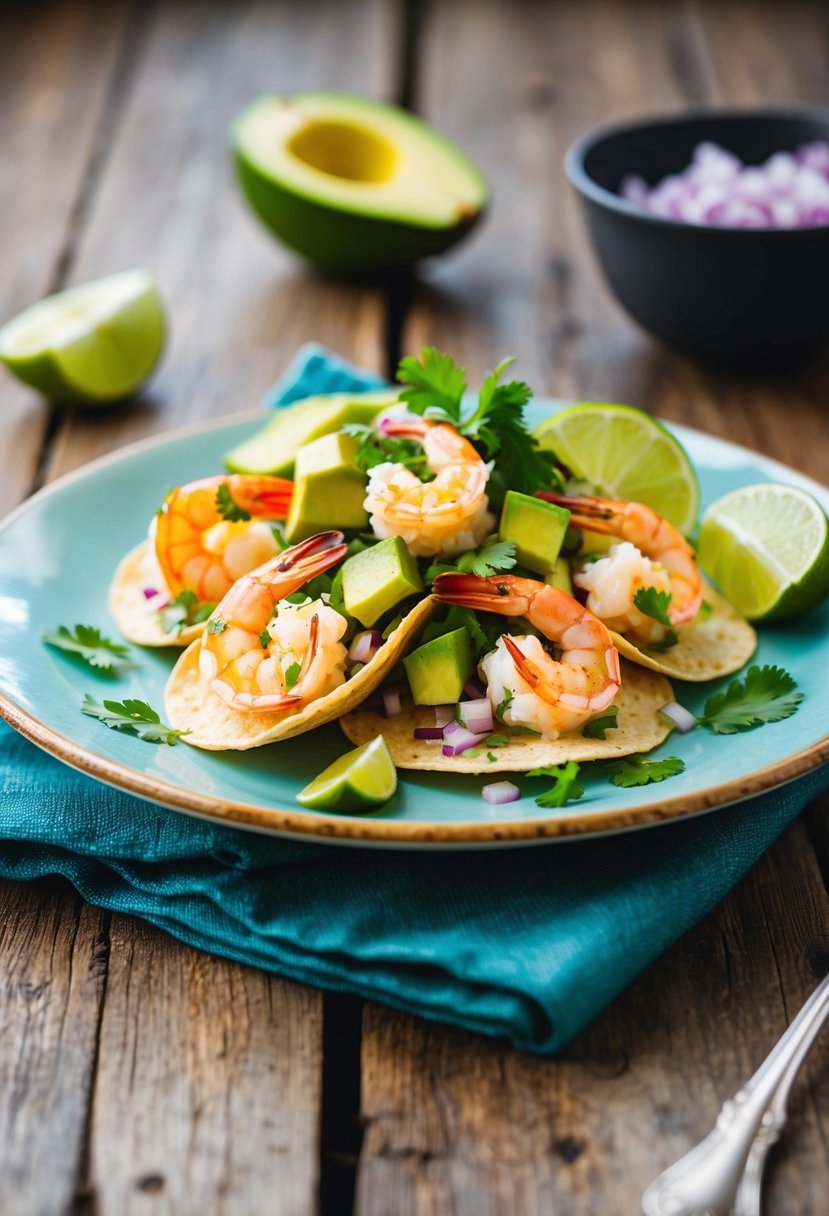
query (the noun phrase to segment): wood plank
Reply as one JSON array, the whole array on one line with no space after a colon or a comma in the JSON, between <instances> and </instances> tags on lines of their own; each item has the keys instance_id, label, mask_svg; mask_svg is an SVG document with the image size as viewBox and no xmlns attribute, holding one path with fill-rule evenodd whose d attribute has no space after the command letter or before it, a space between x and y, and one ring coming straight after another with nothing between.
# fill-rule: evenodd
<instances>
[{"instance_id":1,"label":"wood plank","mask_svg":"<svg viewBox=\"0 0 829 1216\"><path fill-rule=\"evenodd\" d=\"M262 93L325 87L391 96L397 7L382 0L272 4L265 0L228 5L205 0L163 5L150 35L146 60L129 102L121 134L105 171L71 275L75 282L131 265L148 264L156 273L169 316L172 341L158 377L134 404L110 412L72 417L60 432L48 473L52 477L128 441L192 421L252 408L287 364L299 344L310 339L323 341L354 361L378 368L384 365L384 298L379 289L334 282L308 272L301 262L272 239L249 212L233 179L226 140L231 121L244 105Z\"/></svg>"},{"instance_id":2,"label":"wood plank","mask_svg":"<svg viewBox=\"0 0 829 1216\"><path fill-rule=\"evenodd\" d=\"M0 323L62 284L63 264L71 246L102 131L106 124L114 73L130 56L124 41L129 28L127 0L101 5L92 0L76 0L58 7L41 3L4 7L0 16L0 41L3 69L0 73L0 211L4 219L0 230ZM15 458L7 461L0 487L0 517L18 503L30 489L48 420L47 406L3 370L0 376L0 447Z\"/></svg>"},{"instance_id":3,"label":"wood plank","mask_svg":"<svg viewBox=\"0 0 829 1216\"><path fill-rule=\"evenodd\" d=\"M322 1005L319 993L184 947L151 926L117 915L111 926L111 945L90 1138L89 1188L97 1212L129 1216L152 1212L285 1216L310 1212L317 1167L321 1061Z\"/></svg>"},{"instance_id":4,"label":"wood plank","mask_svg":"<svg viewBox=\"0 0 829 1216\"><path fill-rule=\"evenodd\" d=\"M825 941L829 902L798 822L721 907L682 939L607 1009L558 1060L544 1060L371 1005L366 1008L363 1055L363 1116L365 1127L356 1209L360 1216L449 1216L630 1216L649 1180L709 1131L721 1103L748 1078L816 982L810 963ZM820 1044L795 1091L789 1129L769 1169L768 1211L783 1216L822 1212L829 1178L825 1123L829 1086L829 1047Z\"/></svg>"},{"instance_id":5,"label":"wood plank","mask_svg":"<svg viewBox=\"0 0 829 1216\"><path fill-rule=\"evenodd\" d=\"M3 1212L9 1216L58 1216L71 1208L83 1152L108 947L106 915L82 903L78 896L42 883L32 886L0 881L0 1147L0 1173L3 1179Z\"/></svg>"},{"instance_id":6,"label":"wood plank","mask_svg":"<svg viewBox=\"0 0 829 1216\"><path fill-rule=\"evenodd\" d=\"M589 250L581 217L560 165L571 139L592 124L630 114L714 101L826 100L828 36L818 5L797 3L780 10L767 5L567 2L513 6L458 0L429 5L423 29L416 94L419 110L474 156L493 182L496 202L488 224L458 256L428 270L405 329L404 350L429 342L451 351L477 375L509 352L520 355L518 370L540 391L564 397L624 400L772 453L829 481L824 411L825 370L789 384L749 384L708 375L642 336L611 299ZM584 1032L560 1061L540 1061L468 1036L370 1007L365 1018L362 1102L366 1131L358 1176L359 1213L503 1213L617 1214L635 1212L645 1184L707 1131L721 1102L750 1075L815 982L808 960L825 941L827 894L803 828L798 824L706 922L686 936ZM782 1214L823 1211L829 1175L824 1122L818 1110L827 1088L825 1049L798 1090L789 1133L770 1170L769 1210ZM792 47L811 46L802 80Z\"/></svg>"}]
</instances>

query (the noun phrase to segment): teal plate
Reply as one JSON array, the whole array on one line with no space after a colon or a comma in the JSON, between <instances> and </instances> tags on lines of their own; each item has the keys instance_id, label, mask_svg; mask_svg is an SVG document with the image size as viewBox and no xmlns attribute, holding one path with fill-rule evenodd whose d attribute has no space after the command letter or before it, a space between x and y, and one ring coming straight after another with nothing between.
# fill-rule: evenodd
<instances>
[{"instance_id":1,"label":"teal plate","mask_svg":"<svg viewBox=\"0 0 829 1216\"><path fill-rule=\"evenodd\" d=\"M168 487L219 470L222 454L262 425L259 415L195 428L133 446L87 466L38 493L0 525L0 714L21 732L60 759L98 779L171 808L279 835L388 846L499 846L626 830L726 805L788 781L829 759L829 702L822 676L829 670L829 603L791 626L762 629L756 662L782 665L793 673L805 698L796 716L754 732L719 737L702 730L671 737L653 754L678 754L686 763L686 772L663 784L625 790L613 786L601 764L587 769L583 799L558 811L543 810L533 802L540 783L523 780L524 797L506 806L490 807L480 799L484 778L403 771L396 797L381 811L359 817L317 813L299 808L294 795L349 745L335 724L287 742L243 753L208 753L185 746L153 745L109 729L79 710L85 692L100 698L139 697L161 708L165 682L177 651L135 651L139 666L114 681L41 643L42 631L83 621L115 633L107 609L107 589L118 560L145 535L146 525ZM758 454L678 426L675 431L698 467L704 504L743 484L781 479L809 490L829 509L829 492L800 475ZM701 686L675 684L677 699L697 713L723 681ZM529 420L535 426L557 406L534 402Z\"/></svg>"}]
</instances>

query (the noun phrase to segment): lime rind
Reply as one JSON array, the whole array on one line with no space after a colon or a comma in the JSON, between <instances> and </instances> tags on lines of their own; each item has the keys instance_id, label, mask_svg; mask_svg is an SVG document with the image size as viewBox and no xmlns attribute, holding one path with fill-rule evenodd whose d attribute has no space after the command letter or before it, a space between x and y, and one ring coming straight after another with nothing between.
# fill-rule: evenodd
<instances>
[{"instance_id":1,"label":"lime rind","mask_svg":"<svg viewBox=\"0 0 829 1216\"><path fill-rule=\"evenodd\" d=\"M337 811L345 813L371 810L387 802L393 795L397 787L397 772L382 733L369 742L341 756L306 786L297 796L297 802L311 809Z\"/></svg>"},{"instance_id":2,"label":"lime rind","mask_svg":"<svg viewBox=\"0 0 829 1216\"><path fill-rule=\"evenodd\" d=\"M693 531L699 510L699 485L693 465L678 440L661 422L635 407L620 404L587 402L565 407L537 427L534 433L542 447L554 451L560 460L578 477L590 483L604 496L643 501L661 513L686 535Z\"/></svg>"}]
</instances>

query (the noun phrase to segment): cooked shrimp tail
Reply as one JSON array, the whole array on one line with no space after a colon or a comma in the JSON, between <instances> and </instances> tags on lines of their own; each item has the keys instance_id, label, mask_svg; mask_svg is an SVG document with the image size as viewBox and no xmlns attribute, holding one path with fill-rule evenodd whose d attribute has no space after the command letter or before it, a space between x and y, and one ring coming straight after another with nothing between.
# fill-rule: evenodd
<instances>
[{"instance_id":1,"label":"cooked shrimp tail","mask_svg":"<svg viewBox=\"0 0 829 1216\"><path fill-rule=\"evenodd\" d=\"M615 500L589 496L565 496L552 491L537 491L538 497L569 509L574 526L613 536L634 546L651 561L659 564L669 577L671 597L668 615L673 626L688 623L696 617L702 602L702 582L694 551L683 535L664 517L645 504L633 501ZM604 616L597 606L600 596L596 596L589 606L600 615ZM636 586L631 586L631 604L637 588L648 584L639 580ZM617 582L619 577L616 571L608 571L609 578ZM602 579L604 571L598 570L598 579Z\"/></svg>"},{"instance_id":2,"label":"cooked shrimp tail","mask_svg":"<svg viewBox=\"0 0 829 1216\"><path fill-rule=\"evenodd\" d=\"M536 636L502 635L494 651L484 657L480 666L487 683L487 696L508 725L527 725L549 737L575 730L612 703L621 684L618 653L607 628L592 612L558 588L533 580L510 575L482 576L448 573L439 576L433 584L433 596L440 602L516 617L521 616L561 650L556 659L549 654Z\"/></svg>"}]
</instances>

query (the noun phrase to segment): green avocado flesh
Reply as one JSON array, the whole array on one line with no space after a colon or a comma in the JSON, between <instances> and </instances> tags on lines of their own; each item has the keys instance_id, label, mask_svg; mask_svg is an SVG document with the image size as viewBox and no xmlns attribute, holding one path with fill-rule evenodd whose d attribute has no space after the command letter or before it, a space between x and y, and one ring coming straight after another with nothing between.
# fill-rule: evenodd
<instances>
[{"instance_id":1,"label":"green avocado flesh","mask_svg":"<svg viewBox=\"0 0 829 1216\"><path fill-rule=\"evenodd\" d=\"M483 212L489 193L481 174L461 152L421 120L399 108L365 98L331 93L312 93L286 97L262 97L244 110L233 125L232 144L238 178L249 204L268 229L285 244L320 267L338 273L356 273L409 265L424 257L442 252L466 235Z\"/></svg>"},{"instance_id":2,"label":"green avocado flesh","mask_svg":"<svg viewBox=\"0 0 829 1216\"><path fill-rule=\"evenodd\" d=\"M229 471L239 473L291 476L296 454L300 447L323 435L338 431L348 423L370 424L380 412L398 400L398 392L392 388L353 396L345 394L323 395L302 400L289 407L278 409L262 429L227 453L223 462Z\"/></svg>"},{"instance_id":3,"label":"green avocado flesh","mask_svg":"<svg viewBox=\"0 0 829 1216\"><path fill-rule=\"evenodd\" d=\"M466 628L462 627L432 639L411 652L403 661L415 705L451 704L459 701L465 684L471 677L474 665L474 658L471 638Z\"/></svg>"},{"instance_id":4,"label":"green avocado flesh","mask_svg":"<svg viewBox=\"0 0 829 1216\"><path fill-rule=\"evenodd\" d=\"M322 531L336 528L360 530L368 526L368 516L363 506L365 495L365 475L356 465L357 440L341 432L336 432L317 439L299 449L296 455L293 494L284 532L286 541L291 544Z\"/></svg>"},{"instance_id":5,"label":"green avocado flesh","mask_svg":"<svg viewBox=\"0 0 829 1216\"><path fill-rule=\"evenodd\" d=\"M545 582L549 585L554 586L572 596L573 594L573 584L570 564L566 558L559 556L552 571L545 576Z\"/></svg>"},{"instance_id":6,"label":"green avocado flesh","mask_svg":"<svg viewBox=\"0 0 829 1216\"><path fill-rule=\"evenodd\" d=\"M499 528L499 534L503 540L513 542L516 546L516 556L519 563L534 572L546 576L554 570L565 537L570 516L569 511L552 503L513 491L508 491L505 497Z\"/></svg>"},{"instance_id":7,"label":"green avocado flesh","mask_svg":"<svg viewBox=\"0 0 829 1216\"><path fill-rule=\"evenodd\" d=\"M347 612L365 626L370 627L392 608L410 595L424 591L416 563L400 537L392 537L347 559L342 568L342 582L343 596Z\"/></svg>"}]
</instances>

